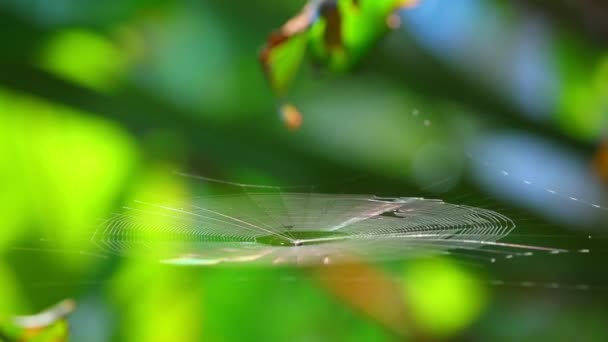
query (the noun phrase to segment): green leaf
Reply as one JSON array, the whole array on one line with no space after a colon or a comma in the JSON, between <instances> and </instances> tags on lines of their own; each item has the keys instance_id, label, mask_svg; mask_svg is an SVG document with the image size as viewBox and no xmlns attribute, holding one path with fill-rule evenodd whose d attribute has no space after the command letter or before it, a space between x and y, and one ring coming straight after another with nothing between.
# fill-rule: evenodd
<instances>
[{"instance_id":1,"label":"green leaf","mask_svg":"<svg viewBox=\"0 0 608 342\"><path fill-rule=\"evenodd\" d=\"M75 306L74 302L70 300L66 300L38 314L27 316L21 316L0 320L0 341L5 341L10 342L14 341L25 342L67 342L69 330L65 316L72 312Z\"/></svg>"},{"instance_id":2,"label":"green leaf","mask_svg":"<svg viewBox=\"0 0 608 342\"><path fill-rule=\"evenodd\" d=\"M273 37L269 43L266 49L262 52L261 59L262 64L267 77L274 91L279 95L283 95L291 84L297 73L304 57L308 43L308 37L305 31L292 36L282 35Z\"/></svg>"},{"instance_id":3,"label":"green leaf","mask_svg":"<svg viewBox=\"0 0 608 342\"><path fill-rule=\"evenodd\" d=\"M267 77L274 91L280 95L284 95L296 76L309 45L313 57L318 64L327 66L332 71L347 71L358 62L389 29L387 24L389 17L401 8L413 6L418 0L339 0L334 3L329 1L311 2L296 16L286 23L280 31L271 35L261 55L262 64Z\"/></svg>"}]
</instances>

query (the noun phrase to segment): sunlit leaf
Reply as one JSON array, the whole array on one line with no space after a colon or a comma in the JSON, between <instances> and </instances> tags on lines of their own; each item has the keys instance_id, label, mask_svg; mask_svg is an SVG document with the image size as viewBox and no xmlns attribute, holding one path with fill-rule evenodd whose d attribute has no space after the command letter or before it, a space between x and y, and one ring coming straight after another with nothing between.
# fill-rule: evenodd
<instances>
[{"instance_id":1,"label":"sunlit leaf","mask_svg":"<svg viewBox=\"0 0 608 342\"><path fill-rule=\"evenodd\" d=\"M12 317L0 320L0 340L10 342L62 342L67 341L69 332L68 325L65 317L73 311L75 307L75 303L70 300L66 300L46 310L34 315Z\"/></svg>"},{"instance_id":2,"label":"sunlit leaf","mask_svg":"<svg viewBox=\"0 0 608 342\"><path fill-rule=\"evenodd\" d=\"M335 71L346 71L356 64L382 36L388 30L397 26L395 14L398 10L415 5L418 0L363 0L359 1L349 0L340 0L336 1L310 1L299 14L290 20L278 31L271 35L261 53L261 62L269 83L278 96L284 97L294 79L305 56L308 46L316 64L325 66L329 69ZM285 112L282 108L281 113L288 128L293 129L294 125L290 125L291 120L285 120ZM291 114L290 118L296 118Z\"/></svg>"},{"instance_id":3,"label":"sunlit leaf","mask_svg":"<svg viewBox=\"0 0 608 342\"><path fill-rule=\"evenodd\" d=\"M315 10L311 4L308 4L300 13L285 24L276 32L271 35L268 40L260 55L260 60L267 78L274 91L279 95L283 95L293 80L305 55L306 47L308 43L308 29L314 20Z\"/></svg>"},{"instance_id":4,"label":"sunlit leaf","mask_svg":"<svg viewBox=\"0 0 608 342\"><path fill-rule=\"evenodd\" d=\"M486 305L487 301L487 291L475 275L448 259L425 259L409 265L404 278L404 295L412 311L413 318L424 330L433 335L445 338L459 333L473 322L480 314Z\"/></svg>"},{"instance_id":5,"label":"sunlit leaf","mask_svg":"<svg viewBox=\"0 0 608 342\"><path fill-rule=\"evenodd\" d=\"M0 157L0 165L5 161L21 166L7 172L9 177L0 179L0 187L9 189L9 196L0 196L0 203L5 209L5 214L0 223L8 223L6 230L0 234L3 239L1 245L31 231L14 231L14 237L9 237L11 227L24 220L23 216L43 233L43 237L55 241L62 246L69 249L77 248L82 242L88 240L88 232L109 210L121 182L132 167L136 157L135 145L127 134L109 121L89 116L85 113L63 106L39 99L7 92L0 92L0 105L3 111L0 115L0 120L11 124L11 134L3 137L10 149L9 153ZM91 259L74 257L68 253L54 253L56 257L70 265L84 267ZM22 198L22 193L35 194ZM5 119L5 112L13 116Z\"/></svg>"},{"instance_id":6,"label":"sunlit leaf","mask_svg":"<svg viewBox=\"0 0 608 342\"><path fill-rule=\"evenodd\" d=\"M101 35L93 32L79 29L72 29L59 32L52 36L44 47L40 60L41 67L66 79L93 89L103 91L111 90L119 85L120 80L126 70L128 62L127 55L108 39Z\"/></svg>"}]
</instances>

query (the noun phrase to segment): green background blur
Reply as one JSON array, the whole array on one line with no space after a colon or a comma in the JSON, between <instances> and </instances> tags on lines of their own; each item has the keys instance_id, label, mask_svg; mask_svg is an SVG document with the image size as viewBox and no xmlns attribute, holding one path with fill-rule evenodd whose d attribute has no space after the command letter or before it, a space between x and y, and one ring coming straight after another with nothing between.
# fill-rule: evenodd
<instances>
[{"instance_id":1,"label":"green background blur","mask_svg":"<svg viewBox=\"0 0 608 342\"><path fill-rule=\"evenodd\" d=\"M510 241L573 249L591 249L591 253L536 257L480 266L465 257L406 261L377 266L413 298L407 310L432 339L495 340L605 340L606 296L605 244L608 162L604 145L608 118L608 7L599 1L423 0L419 8L402 15L403 26L371 50L367 59L351 74L337 76L305 66L290 96L305 116L301 131L289 132L281 123L273 96L258 65L257 53L269 34L302 7L303 1L164 1L0 0L0 317L36 312L65 298L75 298L79 307L70 319L73 341L220 341L243 340L280 341L397 340L398 336L327 290L305 270L249 267L189 268L169 267L122 258L101 259L80 252L98 223L130 200L152 195L175 199L200 194L201 182L175 175L174 170L246 183L279 184L321 184L333 192L432 197L499 210L519 225ZM539 186L521 186L524 179ZM545 191L553 188L560 196Z\"/></svg>"}]
</instances>

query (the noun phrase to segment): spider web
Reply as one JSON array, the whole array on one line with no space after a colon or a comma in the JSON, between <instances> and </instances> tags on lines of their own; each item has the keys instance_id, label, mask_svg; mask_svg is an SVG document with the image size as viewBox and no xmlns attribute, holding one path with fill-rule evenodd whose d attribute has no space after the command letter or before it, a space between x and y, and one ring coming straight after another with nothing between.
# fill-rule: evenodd
<instances>
[{"instance_id":1,"label":"spider web","mask_svg":"<svg viewBox=\"0 0 608 342\"><path fill-rule=\"evenodd\" d=\"M289 192L284 188L227 183L241 188L240 192L225 195L203 196L179 203L164 203L136 201L122 212L108 219L94 234L92 242L104 251L115 254L152 257L164 263L183 265L212 265L222 263L240 263L306 265L339 263L361 258L370 261L388 261L440 254L464 254L470 257L493 261L495 255L517 249L555 251L551 248L502 243L498 242L515 228L513 221L498 212L470 206L446 203L440 200L409 197L384 198L370 195L327 194L311 192ZM473 256L472 251L482 254Z\"/></svg>"}]
</instances>

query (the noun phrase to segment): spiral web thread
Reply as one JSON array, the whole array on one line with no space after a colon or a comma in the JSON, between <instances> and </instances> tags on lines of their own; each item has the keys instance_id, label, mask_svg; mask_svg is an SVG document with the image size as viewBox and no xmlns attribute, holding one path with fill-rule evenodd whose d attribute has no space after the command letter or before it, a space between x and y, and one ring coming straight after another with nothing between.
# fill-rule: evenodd
<instances>
[{"instance_id":1,"label":"spiral web thread","mask_svg":"<svg viewBox=\"0 0 608 342\"><path fill-rule=\"evenodd\" d=\"M409 197L383 198L367 195L326 194L310 192L286 192L287 188L249 185L225 182L242 190L234 194L197 197L183 203L159 203L136 201L123 212L108 219L94 234L92 242L106 252L123 255L150 256L166 263L201 265L236 262L250 262L266 264L311 264L344 262L354 257L372 261L397 260L435 254L462 254L491 261L496 254L508 254L511 249L525 249L552 252L556 249L512 244L498 242L516 227L508 217L490 210L462 205L451 204L438 200Z\"/></svg>"}]
</instances>

